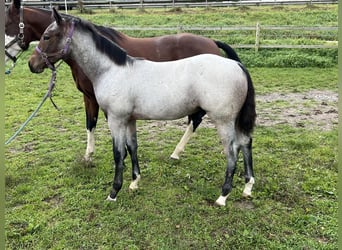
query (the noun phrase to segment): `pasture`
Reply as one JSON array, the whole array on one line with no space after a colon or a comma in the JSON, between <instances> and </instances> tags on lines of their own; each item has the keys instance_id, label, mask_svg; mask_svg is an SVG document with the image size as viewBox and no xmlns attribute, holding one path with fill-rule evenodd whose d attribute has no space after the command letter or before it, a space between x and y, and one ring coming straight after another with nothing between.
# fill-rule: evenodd
<instances>
[{"instance_id":1,"label":"pasture","mask_svg":"<svg viewBox=\"0 0 342 250\"><path fill-rule=\"evenodd\" d=\"M112 184L113 172L113 160L110 135L103 113L99 117L96 133L97 141L93 167L85 166L82 161L86 143L85 119L82 95L75 87L68 67L63 63L57 71L57 84L52 97L61 111L56 110L48 100L36 116L18 137L5 148L6 177L6 249L249 249L337 249L337 65L330 62L323 65L306 67L265 67L247 64L255 86L258 118L254 134L254 156L255 182L252 199L243 199L241 195L244 184L242 158L238 163L238 168L234 180L234 187L225 207L217 207L213 205L222 185L226 163L218 136L210 121L205 120L187 146L179 161L168 158L186 128L186 119L174 121L138 121L138 140L142 179L137 192L127 191L131 177L130 162L127 158L123 188L114 204L105 201ZM34 110L44 95L47 88L51 73L47 71L40 75L30 74L27 64L27 60L34 46L24 53L11 74L5 76L5 139L9 138ZM175 13L164 10L141 12L129 10L118 10L113 13L107 13L81 16L99 24L113 24L132 25L131 20L148 27L159 20L160 25L190 19L192 23L221 22L216 10L209 10L205 19L196 18L205 10L191 10ZM251 15L257 16L264 23L284 22L273 16L275 11L291 23L312 22L312 12L319 12L328 19L332 20L336 9L336 21L329 24L337 25L337 8L308 8L300 14L286 8L272 11L268 8L232 11L226 10L226 17L232 15L232 23L240 12L240 20L252 20ZM265 60L279 58L285 54L284 50L261 53ZM237 50L242 61L255 53L246 50ZM336 52L316 52L316 59ZM287 51L292 55L304 53L300 51Z\"/></svg>"}]
</instances>

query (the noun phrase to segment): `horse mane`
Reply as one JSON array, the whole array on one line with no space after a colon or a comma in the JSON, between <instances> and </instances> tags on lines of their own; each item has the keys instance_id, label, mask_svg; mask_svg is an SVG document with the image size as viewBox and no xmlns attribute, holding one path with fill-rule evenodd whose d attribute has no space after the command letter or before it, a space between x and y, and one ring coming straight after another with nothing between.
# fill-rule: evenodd
<instances>
[{"instance_id":1,"label":"horse mane","mask_svg":"<svg viewBox=\"0 0 342 250\"><path fill-rule=\"evenodd\" d=\"M121 48L116 44L110 40L105 36L99 33L99 32L93 24L84 20L74 18L75 22L75 26L77 25L80 29L90 34L94 42L97 49L108 56L114 62L119 65L124 65L128 62L132 63L133 62L132 58L127 55L126 51Z\"/></svg>"},{"instance_id":2,"label":"horse mane","mask_svg":"<svg viewBox=\"0 0 342 250\"><path fill-rule=\"evenodd\" d=\"M118 40L122 40L123 36L122 33L119 32L113 29L107 27L94 24L93 24L95 27L100 33L116 43L117 43Z\"/></svg>"}]
</instances>

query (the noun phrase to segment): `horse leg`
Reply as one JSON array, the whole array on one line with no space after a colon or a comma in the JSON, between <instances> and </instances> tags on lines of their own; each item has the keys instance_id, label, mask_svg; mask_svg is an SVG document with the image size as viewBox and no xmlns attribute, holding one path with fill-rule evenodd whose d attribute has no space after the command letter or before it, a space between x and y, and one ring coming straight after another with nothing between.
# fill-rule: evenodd
<instances>
[{"instance_id":1,"label":"horse leg","mask_svg":"<svg viewBox=\"0 0 342 250\"><path fill-rule=\"evenodd\" d=\"M91 162L92 160L92 156L95 150L95 134L94 134L97 122L99 109L99 106L95 98L91 98L85 95L84 96L84 100L86 112L86 119L87 139L87 144L86 151L84 156L84 160L87 162Z\"/></svg>"},{"instance_id":2,"label":"horse leg","mask_svg":"<svg viewBox=\"0 0 342 250\"><path fill-rule=\"evenodd\" d=\"M126 133L126 139L127 137L126 145L131 158L132 166L132 181L129 187L129 189L134 190L138 189L138 183L140 180L140 170L137 153L138 146L137 142L136 125L136 121L134 120L129 122Z\"/></svg>"},{"instance_id":3,"label":"horse leg","mask_svg":"<svg viewBox=\"0 0 342 250\"><path fill-rule=\"evenodd\" d=\"M240 145L237 143L235 127L232 123L228 128L223 125L218 127L219 135L220 133L222 143L224 147L224 151L227 159L227 166L225 175L225 179L220 197L216 200L216 204L221 206L225 206L228 196L232 189L233 185L233 178L235 173L238 155L240 149Z\"/></svg>"},{"instance_id":4,"label":"horse leg","mask_svg":"<svg viewBox=\"0 0 342 250\"><path fill-rule=\"evenodd\" d=\"M173 159L179 160L179 154L184 151L185 146L188 142L190 139L190 138L194 132L193 125L194 124L190 123L187 128L184 134L174 150L170 157Z\"/></svg>"},{"instance_id":5,"label":"horse leg","mask_svg":"<svg viewBox=\"0 0 342 250\"><path fill-rule=\"evenodd\" d=\"M118 192L120 191L123 183L124 160L127 154L125 145L126 143L126 126L123 124L116 123L115 119L110 119L110 117L108 117L108 122L111 132L113 140L113 150L115 169L114 179L112 189L108 197L107 196L107 200L112 201L116 201Z\"/></svg>"},{"instance_id":6,"label":"horse leg","mask_svg":"<svg viewBox=\"0 0 342 250\"><path fill-rule=\"evenodd\" d=\"M252 192L253 184L255 183L254 176L253 168L252 153L252 138L248 137L247 139L247 143L243 144L241 148L242 150L244 162L245 176L245 186L244 190L242 194L243 197L250 197Z\"/></svg>"},{"instance_id":7,"label":"horse leg","mask_svg":"<svg viewBox=\"0 0 342 250\"><path fill-rule=\"evenodd\" d=\"M200 109L200 110L193 114L188 116L189 122L188 121L189 124L185 132L180 141L177 145L170 157L177 160L179 159L179 154L184 151L185 145L186 145L197 128L202 121L202 117L207 113L204 110Z\"/></svg>"}]
</instances>

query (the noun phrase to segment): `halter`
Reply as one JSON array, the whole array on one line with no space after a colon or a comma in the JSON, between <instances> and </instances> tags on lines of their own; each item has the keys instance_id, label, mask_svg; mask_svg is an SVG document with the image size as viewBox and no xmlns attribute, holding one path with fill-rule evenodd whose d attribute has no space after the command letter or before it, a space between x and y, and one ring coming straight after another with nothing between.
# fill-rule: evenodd
<instances>
[{"instance_id":1,"label":"halter","mask_svg":"<svg viewBox=\"0 0 342 250\"><path fill-rule=\"evenodd\" d=\"M14 64L15 62L16 64L17 58L16 56L12 56L7 50L8 49L13 45L18 42L18 37L14 37L16 38L13 38L10 42L5 45L5 52L6 56L12 60Z\"/></svg>"},{"instance_id":2,"label":"halter","mask_svg":"<svg viewBox=\"0 0 342 250\"><path fill-rule=\"evenodd\" d=\"M19 25L19 34L17 36L17 40L20 47L23 48L25 47L24 38L24 29L25 25L23 20L24 18L23 9L23 5L21 5L20 8L20 21L18 27Z\"/></svg>"},{"instance_id":3,"label":"halter","mask_svg":"<svg viewBox=\"0 0 342 250\"><path fill-rule=\"evenodd\" d=\"M64 47L62 50L52 53L46 54L48 53L43 52L37 45L35 49L41 57L45 62L48 67L49 68L53 71L55 71L55 69L54 65L50 62L48 58L51 57L55 56L60 55L62 56L66 54L69 49L71 41L72 36L73 36L75 24L73 20L71 23L71 27L69 31L68 36L66 39L66 42Z\"/></svg>"},{"instance_id":4,"label":"halter","mask_svg":"<svg viewBox=\"0 0 342 250\"><path fill-rule=\"evenodd\" d=\"M16 63L19 57L22 55L23 51L20 47L20 49L19 52L15 55L11 55L8 50L8 49L16 43L18 42L18 38L16 36L15 38L10 41L10 42L5 45L5 55L12 61L12 65L9 69L5 70L5 74L10 74L12 70L16 65Z\"/></svg>"},{"instance_id":5,"label":"halter","mask_svg":"<svg viewBox=\"0 0 342 250\"><path fill-rule=\"evenodd\" d=\"M23 48L25 48L24 37L24 29L25 25L23 19L23 7L21 4L20 9L20 16L19 14L20 21L18 27L19 25L19 32L17 36L7 44L5 46L5 55L13 62L11 68L5 71L6 74L9 74L14 67L15 67L17 59L19 58L22 53ZM21 48L21 52L18 53L18 56L13 56L6 50L16 43L18 43L19 47Z\"/></svg>"}]
</instances>

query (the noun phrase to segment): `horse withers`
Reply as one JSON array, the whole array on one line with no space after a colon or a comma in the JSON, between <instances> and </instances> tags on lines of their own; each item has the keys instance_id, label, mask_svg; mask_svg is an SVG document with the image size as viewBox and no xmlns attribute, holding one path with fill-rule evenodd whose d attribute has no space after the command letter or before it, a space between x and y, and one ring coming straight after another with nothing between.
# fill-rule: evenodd
<instances>
[{"instance_id":1,"label":"horse withers","mask_svg":"<svg viewBox=\"0 0 342 250\"><path fill-rule=\"evenodd\" d=\"M169 61L176 60L199 54L210 53L220 55L224 51L227 57L235 60L240 61L239 57L233 49L227 44L201 36L188 33L175 34L156 37L144 38L137 38L128 36L111 28L95 25L96 29L103 35L114 42L127 51L130 56L141 57L154 61ZM51 22L51 10L21 6L21 0L13 0L11 5L6 10L5 17L5 34L13 36L20 36L23 49L28 48L30 41L39 40L44 31ZM99 105L98 105L91 82L74 60L69 59L65 61L70 67L72 71L72 75L76 83L77 88L83 93L86 115L87 143L86 151L84 157L87 162L92 162L92 158L95 148L95 130L98 118ZM172 153L171 158L178 159L180 154L193 133L201 122L205 113L199 113L195 116L189 116L189 125L184 135ZM22 30L18 27L24 27Z\"/></svg>"},{"instance_id":2,"label":"horse withers","mask_svg":"<svg viewBox=\"0 0 342 250\"><path fill-rule=\"evenodd\" d=\"M50 25L44 33L36 49L29 59L29 66L32 72L41 74L47 66L46 60L53 64L60 60L73 59L90 79L93 85L96 98L100 106L107 115L113 143L113 153L115 165L115 171L112 189L107 199L112 201L117 199L118 194L122 186L123 178L124 160L127 154L126 147L130 155L132 164L132 178L131 189L137 188L140 177L140 171L137 152L136 120L172 120L202 112L206 113L215 125L222 142L227 160L225 179L220 197L215 201L219 205L225 206L227 198L232 189L232 184L240 149L244 152L246 185L243 192L243 196L250 196L254 181L252 159L252 141L251 134L255 124L255 94L251 78L248 72L241 63L215 55L205 54L170 62L155 62L131 57L117 45L100 34L91 23L75 18L64 18L54 9L55 22Z\"/></svg>"}]
</instances>

